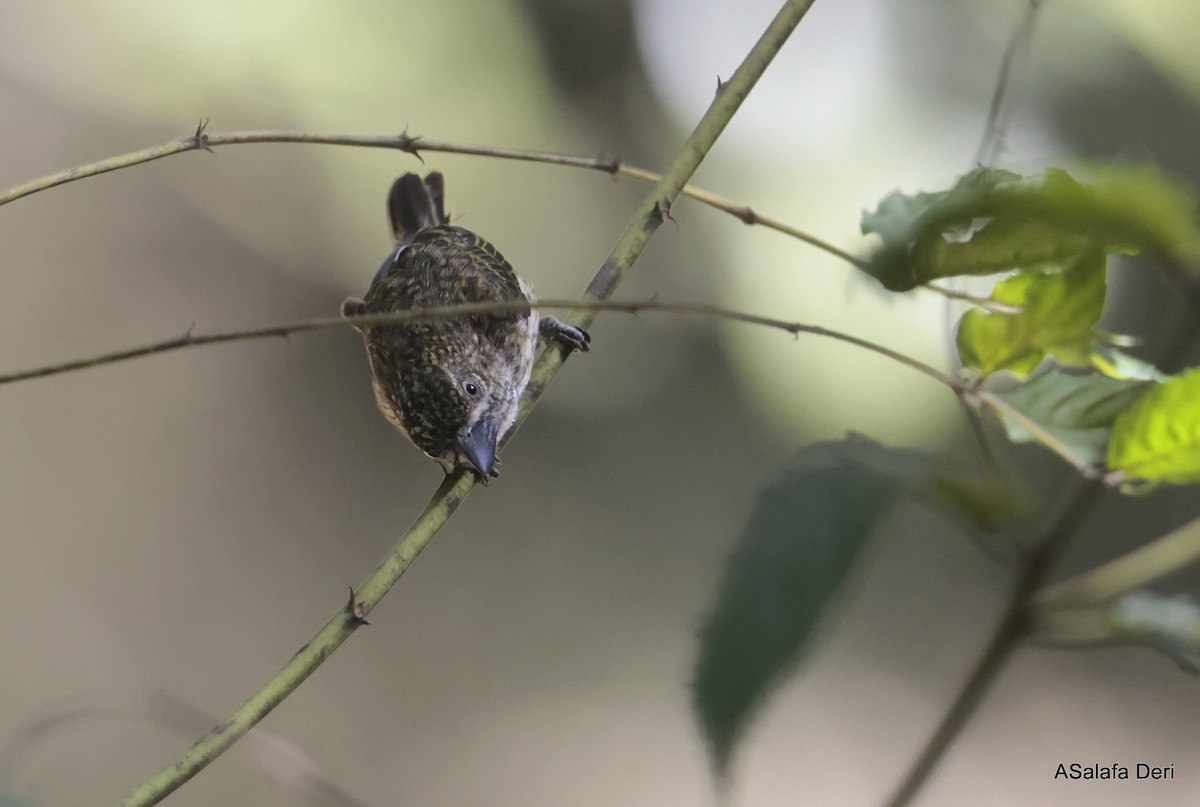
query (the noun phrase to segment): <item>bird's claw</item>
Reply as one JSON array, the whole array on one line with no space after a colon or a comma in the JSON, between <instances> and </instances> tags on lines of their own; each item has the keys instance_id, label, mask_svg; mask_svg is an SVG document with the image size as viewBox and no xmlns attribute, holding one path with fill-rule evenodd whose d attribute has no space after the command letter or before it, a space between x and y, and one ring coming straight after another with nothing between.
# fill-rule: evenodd
<instances>
[{"instance_id":1,"label":"bird's claw","mask_svg":"<svg viewBox=\"0 0 1200 807\"><path fill-rule=\"evenodd\" d=\"M573 351L586 352L590 349L591 337L587 332L580 328L569 325L552 316L541 316L539 320L539 330L541 335L547 339L563 345Z\"/></svg>"}]
</instances>

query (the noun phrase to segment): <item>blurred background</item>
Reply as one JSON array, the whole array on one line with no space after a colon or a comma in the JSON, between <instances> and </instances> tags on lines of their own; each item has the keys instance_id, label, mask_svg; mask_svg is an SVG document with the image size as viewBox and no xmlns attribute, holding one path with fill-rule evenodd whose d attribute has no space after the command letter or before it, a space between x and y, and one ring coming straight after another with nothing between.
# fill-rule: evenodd
<instances>
[{"instance_id":1,"label":"blurred background","mask_svg":"<svg viewBox=\"0 0 1200 807\"><path fill-rule=\"evenodd\" d=\"M757 489L802 445L857 430L884 441L973 456L968 429L952 396L923 377L850 347L722 323L649 314L600 318L591 354L571 360L504 456L504 477L473 495L358 634L262 724L262 732L303 749L307 758L245 742L169 799L171 805L341 803L303 784L309 767L364 805L707 805L715 802L688 699L695 637ZM0 388L0 647L0 794L43 805L108 803L179 754L209 721L148 715L147 693L161 692L217 718L255 691L335 610L419 512L443 475L377 414L361 340L350 329L191 350ZM266 3L262 1L0 3L0 187L186 134L207 117L212 132L272 128L365 134L414 133L441 140L605 156L660 170L777 9L774 0L556 0ZM43 192L0 209L0 370L7 371L178 336L336 314L344 296L362 293L389 246L383 204L390 182L404 170L444 170L455 221L490 238L545 298L578 295L648 189L604 174L470 157L298 145L247 145L186 154ZM891 189L939 189L973 165L1003 52L1026 4L1017 0L819 0L696 176L696 183L856 252L859 214ZM801 670L772 700L742 747L732 793L744 805L878 804L902 776L993 626L1009 574L943 521L914 507L890 517ZM1197 682L1148 650L1061 651L1021 650L921 797L924 805L1195 804L1200 797ZM1024 172L1096 158L1142 158L1200 179L1200 6L1190 0L1059 0L1045 3L1015 78L1011 123L998 164ZM949 364L946 305L933 295L888 296L826 253L681 200L617 297L707 302L846 330L943 367ZM1106 559L1197 514L1194 491L1168 491L1096 507L1063 573ZM1107 328L1156 340L1194 317L1152 265L1115 266ZM1073 762L1176 765L1173 783L1055 783L1055 766ZM1050 502L1072 479L1056 461L1027 450L1015 454Z\"/></svg>"}]
</instances>

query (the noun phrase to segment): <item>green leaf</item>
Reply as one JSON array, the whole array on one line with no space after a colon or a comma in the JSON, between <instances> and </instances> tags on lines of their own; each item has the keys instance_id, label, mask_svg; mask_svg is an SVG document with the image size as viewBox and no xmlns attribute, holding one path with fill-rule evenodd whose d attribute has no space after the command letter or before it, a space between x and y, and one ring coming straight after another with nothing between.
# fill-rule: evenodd
<instances>
[{"instance_id":1,"label":"green leaf","mask_svg":"<svg viewBox=\"0 0 1200 807\"><path fill-rule=\"evenodd\" d=\"M842 582L877 520L888 510L906 481L918 468L921 456L914 452L888 449L859 436L843 442L820 444L806 449L761 493L738 546L729 561L713 610L701 630L701 645L694 675L694 704L708 742L714 769L723 778L735 747L755 711L778 682L797 664L815 624Z\"/></svg>"},{"instance_id":2,"label":"green leaf","mask_svg":"<svg viewBox=\"0 0 1200 807\"><path fill-rule=\"evenodd\" d=\"M968 225L973 219L985 214L981 212L990 194L1002 183L1019 181L1022 177L1009 171L986 168L979 168L961 176L950 190L930 193L920 192L910 195L895 191L884 198L874 213L864 212L861 223L862 233L877 233L886 244L904 244L918 234L934 231L944 231Z\"/></svg>"},{"instance_id":3,"label":"green leaf","mask_svg":"<svg viewBox=\"0 0 1200 807\"><path fill-rule=\"evenodd\" d=\"M917 240L938 237L966 227L979 216L987 198L999 183L1020 180L1018 175L1007 171L979 168L960 177L954 186L948 191L907 195L896 191L885 197L873 213L864 212L861 221L862 232L879 234L883 242L881 249L871 260L866 270L880 281L886 288L899 291L911 289L933 276L924 265L914 264L908 253Z\"/></svg>"},{"instance_id":4,"label":"green leaf","mask_svg":"<svg viewBox=\"0 0 1200 807\"><path fill-rule=\"evenodd\" d=\"M1107 465L1110 469L1123 471L1128 477L1177 484L1200 482L1200 367L1155 387L1119 417L1114 424L1108 450Z\"/></svg>"},{"instance_id":5,"label":"green leaf","mask_svg":"<svg viewBox=\"0 0 1200 807\"><path fill-rule=\"evenodd\" d=\"M922 268L926 280L963 275L988 275L1021 268L1058 267L1074 259L1091 246L1091 240L1085 236L1064 231L1056 225L1034 219L994 218L975 231L967 241L948 241L939 233L920 237L912 247L912 261Z\"/></svg>"},{"instance_id":6,"label":"green leaf","mask_svg":"<svg viewBox=\"0 0 1200 807\"><path fill-rule=\"evenodd\" d=\"M1193 214L1197 199L1192 189L1148 166L1121 166L1098 170L1092 182L1082 184L1060 169L1049 169L1037 175L1023 178L1009 172L980 168L962 176L949 191L908 195L895 192L884 198L875 212L863 214L862 231L879 235L884 243L865 268L887 288L903 292L929 280L959 275L985 275L1001 271L1066 263L1091 248L1107 254L1154 248L1184 266L1200 269L1200 230Z\"/></svg>"},{"instance_id":7,"label":"green leaf","mask_svg":"<svg viewBox=\"0 0 1200 807\"><path fill-rule=\"evenodd\" d=\"M1009 391L997 395L1043 427L1082 459L1097 465L1105 462L1112 425L1118 416L1149 391L1154 383L1148 381L1115 379L1101 374L1070 374L1058 369L1051 369ZM1004 418L1004 423L1009 439L1015 442L1029 442L1035 438L1019 424Z\"/></svg>"},{"instance_id":8,"label":"green leaf","mask_svg":"<svg viewBox=\"0 0 1200 807\"><path fill-rule=\"evenodd\" d=\"M1084 235L1110 252L1155 249L1181 262L1196 266L1200 255L1200 235L1192 211L1197 202L1194 189L1148 165L1108 166L1097 171L1090 183L1079 183L1062 169L1051 169L997 189L994 200L995 215L1028 217L1055 223L1064 230Z\"/></svg>"},{"instance_id":9,"label":"green leaf","mask_svg":"<svg viewBox=\"0 0 1200 807\"><path fill-rule=\"evenodd\" d=\"M957 342L960 358L964 365L988 374L1000 370L1008 370L1022 377L1033 371L1047 355L1053 355L1064 365L1089 366L1093 336L1092 330L1102 312L1106 290L1104 256L1096 250L1083 254L1061 272L1022 271L996 285L991 299L1022 309L1019 315L972 310L963 316L958 329Z\"/></svg>"}]
</instances>

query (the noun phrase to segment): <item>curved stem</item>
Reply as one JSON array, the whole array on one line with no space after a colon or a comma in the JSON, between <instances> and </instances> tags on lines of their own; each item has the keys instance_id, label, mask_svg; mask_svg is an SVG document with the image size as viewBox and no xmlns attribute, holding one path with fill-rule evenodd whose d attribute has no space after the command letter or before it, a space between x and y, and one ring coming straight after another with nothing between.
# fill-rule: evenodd
<instances>
[{"instance_id":1,"label":"curved stem","mask_svg":"<svg viewBox=\"0 0 1200 807\"><path fill-rule=\"evenodd\" d=\"M140 785L121 802L126 807L156 804L213 761L271 711L353 633L475 486L475 476L460 471L447 477L424 512L367 579L346 606L338 610L324 627L260 690L176 760ZM611 295L662 220L662 214L680 192L814 0L787 0L728 82L724 84L664 176L638 210L588 288L585 300L603 300ZM545 350L536 362L523 402L518 427L562 365L566 355L561 349ZM595 313L576 312L574 325L589 324Z\"/></svg>"},{"instance_id":2,"label":"curved stem","mask_svg":"<svg viewBox=\"0 0 1200 807\"><path fill-rule=\"evenodd\" d=\"M1076 454L1074 450L1041 424L993 393L982 391L969 393L969 396L1015 423L1029 433L1038 443L1052 451L1069 464L1085 479L1096 479L1101 477L1101 469Z\"/></svg>"},{"instance_id":3,"label":"curved stem","mask_svg":"<svg viewBox=\"0 0 1200 807\"><path fill-rule=\"evenodd\" d=\"M223 146L270 143L294 143L392 149L420 157L421 151L485 157L579 168L633 179L651 184L658 184L664 179L662 174L620 161L541 151L455 143L402 133L398 135L357 135L278 130L264 130L221 133L208 131L206 120L201 122L194 133L162 144L52 173L0 192L0 206L32 194L75 181L190 151L214 149ZM748 225L758 225L785 234L824 251L860 269L866 267L866 261L827 242L779 220L759 213L749 206L697 187L685 184L680 194L733 216Z\"/></svg>"},{"instance_id":4,"label":"curved stem","mask_svg":"<svg viewBox=\"0 0 1200 807\"><path fill-rule=\"evenodd\" d=\"M963 301L992 312L1013 315L1019 314L1023 311L1020 307L998 302L991 299L982 297L957 289L943 286L929 282L918 287L937 293L949 299Z\"/></svg>"}]
</instances>

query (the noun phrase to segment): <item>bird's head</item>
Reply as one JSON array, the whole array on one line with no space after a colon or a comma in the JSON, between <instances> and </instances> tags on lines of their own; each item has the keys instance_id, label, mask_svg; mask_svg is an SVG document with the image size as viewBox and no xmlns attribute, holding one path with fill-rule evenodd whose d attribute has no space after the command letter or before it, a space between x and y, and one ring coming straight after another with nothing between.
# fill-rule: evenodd
<instances>
[{"instance_id":1,"label":"bird's head","mask_svg":"<svg viewBox=\"0 0 1200 807\"><path fill-rule=\"evenodd\" d=\"M527 379L517 364L496 351L476 349L438 364L437 369L448 405L445 410L446 442L453 443L449 453L454 453L454 464L472 467L486 480L490 476L496 476L496 454L498 442L509 430L516 419L521 393Z\"/></svg>"}]
</instances>

